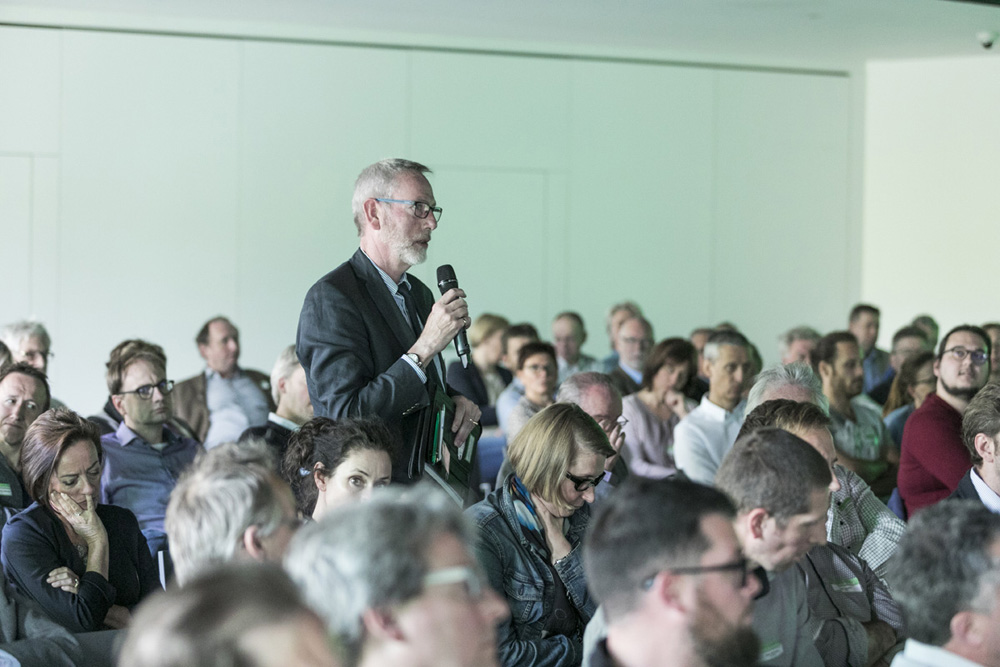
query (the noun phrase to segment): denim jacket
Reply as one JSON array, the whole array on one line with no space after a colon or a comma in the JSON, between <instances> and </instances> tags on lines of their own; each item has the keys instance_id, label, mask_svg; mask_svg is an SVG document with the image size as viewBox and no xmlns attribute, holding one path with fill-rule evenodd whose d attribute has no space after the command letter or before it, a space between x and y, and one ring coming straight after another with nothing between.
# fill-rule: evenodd
<instances>
[{"instance_id":1,"label":"denim jacket","mask_svg":"<svg viewBox=\"0 0 1000 667\"><path fill-rule=\"evenodd\" d=\"M505 484L466 511L476 524L478 531L476 553L492 587L504 596L510 608L511 616L498 627L500 664L506 667L529 665L540 667L579 665L582 660L582 632L597 608L586 587L582 554L582 541L590 515L589 505L585 505L569 518L570 527L566 537L573 550L554 567L565 587L569 600L580 616L581 623L573 638L560 635L543 637L546 620L553 610L555 586L547 556L525 538L518 523L510 495Z\"/></svg>"}]
</instances>

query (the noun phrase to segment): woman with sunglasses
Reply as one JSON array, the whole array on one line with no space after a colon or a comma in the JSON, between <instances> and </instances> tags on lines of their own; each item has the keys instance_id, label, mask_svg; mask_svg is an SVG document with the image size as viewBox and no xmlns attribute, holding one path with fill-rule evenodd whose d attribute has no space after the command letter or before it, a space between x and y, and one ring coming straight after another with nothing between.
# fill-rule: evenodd
<instances>
[{"instance_id":1,"label":"woman with sunglasses","mask_svg":"<svg viewBox=\"0 0 1000 667\"><path fill-rule=\"evenodd\" d=\"M498 627L500 665L578 665L582 660L582 635L597 605L587 592L582 559L582 540L590 515L589 503L594 501L594 489L604 478L605 459L615 453L599 424L574 404L554 404L532 417L508 446L508 457L513 469L496 491L467 511L478 527L477 556L493 588L505 596L512 615Z\"/></svg>"}]
</instances>

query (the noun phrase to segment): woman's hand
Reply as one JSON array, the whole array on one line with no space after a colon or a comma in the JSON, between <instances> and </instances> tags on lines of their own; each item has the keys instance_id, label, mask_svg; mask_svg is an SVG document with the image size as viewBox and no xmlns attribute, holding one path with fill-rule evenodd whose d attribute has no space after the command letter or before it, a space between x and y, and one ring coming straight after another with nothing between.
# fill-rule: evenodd
<instances>
[{"instance_id":1,"label":"woman's hand","mask_svg":"<svg viewBox=\"0 0 1000 667\"><path fill-rule=\"evenodd\" d=\"M553 564L560 559L569 554L572 548L562 531L564 519L561 517L554 516L536 503L536 512L543 525L546 541L550 551L550 560Z\"/></svg>"},{"instance_id":2,"label":"woman's hand","mask_svg":"<svg viewBox=\"0 0 1000 667\"><path fill-rule=\"evenodd\" d=\"M59 567L50 572L46 580L52 587L61 589L70 593L77 594L79 587L79 577L71 570L67 567Z\"/></svg>"},{"instance_id":3,"label":"woman's hand","mask_svg":"<svg viewBox=\"0 0 1000 667\"><path fill-rule=\"evenodd\" d=\"M93 496L89 495L85 496L86 506L81 508L79 504L66 494L60 492L49 495L50 505L55 512L68 523L75 533L86 540L88 545L99 542L107 542L106 530L96 512Z\"/></svg>"},{"instance_id":4,"label":"woman's hand","mask_svg":"<svg viewBox=\"0 0 1000 667\"><path fill-rule=\"evenodd\" d=\"M665 394L664 403L675 415L682 419L688 414L686 399L682 392L672 389Z\"/></svg>"}]
</instances>

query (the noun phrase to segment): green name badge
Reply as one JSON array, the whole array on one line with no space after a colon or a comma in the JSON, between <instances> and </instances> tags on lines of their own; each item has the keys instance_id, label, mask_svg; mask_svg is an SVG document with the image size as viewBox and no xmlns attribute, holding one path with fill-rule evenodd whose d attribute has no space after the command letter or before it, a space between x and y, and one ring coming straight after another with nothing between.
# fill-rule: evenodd
<instances>
[{"instance_id":1,"label":"green name badge","mask_svg":"<svg viewBox=\"0 0 1000 667\"><path fill-rule=\"evenodd\" d=\"M5 483L0 483L0 496L9 497L13 495L10 485Z\"/></svg>"}]
</instances>

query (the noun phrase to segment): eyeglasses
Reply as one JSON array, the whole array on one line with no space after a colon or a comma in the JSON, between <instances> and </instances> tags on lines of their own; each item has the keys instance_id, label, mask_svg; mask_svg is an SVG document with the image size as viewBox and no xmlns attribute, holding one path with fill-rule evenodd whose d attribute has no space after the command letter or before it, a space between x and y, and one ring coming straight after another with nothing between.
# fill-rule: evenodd
<instances>
[{"instance_id":1,"label":"eyeglasses","mask_svg":"<svg viewBox=\"0 0 1000 667\"><path fill-rule=\"evenodd\" d=\"M424 575L422 582L424 587L438 586L459 583L464 585L465 591L469 598L475 600L482 596L484 588L482 577L474 568L466 566L446 568L431 571Z\"/></svg>"},{"instance_id":2,"label":"eyeglasses","mask_svg":"<svg viewBox=\"0 0 1000 667\"><path fill-rule=\"evenodd\" d=\"M601 474L593 478L585 477L580 477L567 472L566 474L566 478L573 482L576 492L584 492L591 488L596 488L603 479L605 475Z\"/></svg>"},{"instance_id":3,"label":"eyeglasses","mask_svg":"<svg viewBox=\"0 0 1000 667\"><path fill-rule=\"evenodd\" d=\"M162 395L166 395L170 393L174 386L174 381L170 380L163 380L156 384L149 384L141 386L134 390L118 392L120 395L131 394L137 394L141 399L148 400L153 396L153 390L158 389Z\"/></svg>"},{"instance_id":4,"label":"eyeglasses","mask_svg":"<svg viewBox=\"0 0 1000 667\"><path fill-rule=\"evenodd\" d=\"M416 218L422 219L426 219L431 212L433 212L435 221L439 222L443 214L443 210L441 207L433 206L425 202L413 200L404 200L385 198L375 198L375 201L410 205Z\"/></svg>"},{"instance_id":5,"label":"eyeglasses","mask_svg":"<svg viewBox=\"0 0 1000 667\"><path fill-rule=\"evenodd\" d=\"M749 567L750 561L744 557L738 558L738 560L717 565L705 566L695 566L674 568L665 570L675 575L686 575L701 574L715 572L736 571L740 573L740 578L739 585L741 589L746 586L749 573ZM648 590L652 585L657 573L644 580L641 584L642 589Z\"/></svg>"},{"instance_id":6,"label":"eyeglasses","mask_svg":"<svg viewBox=\"0 0 1000 667\"><path fill-rule=\"evenodd\" d=\"M950 354L958 361L963 361L968 355L971 359L971 362L975 365L982 365L988 360L988 356L986 352L982 350L970 350L964 347L959 346L945 350L944 354Z\"/></svg>"}]
</instances>

